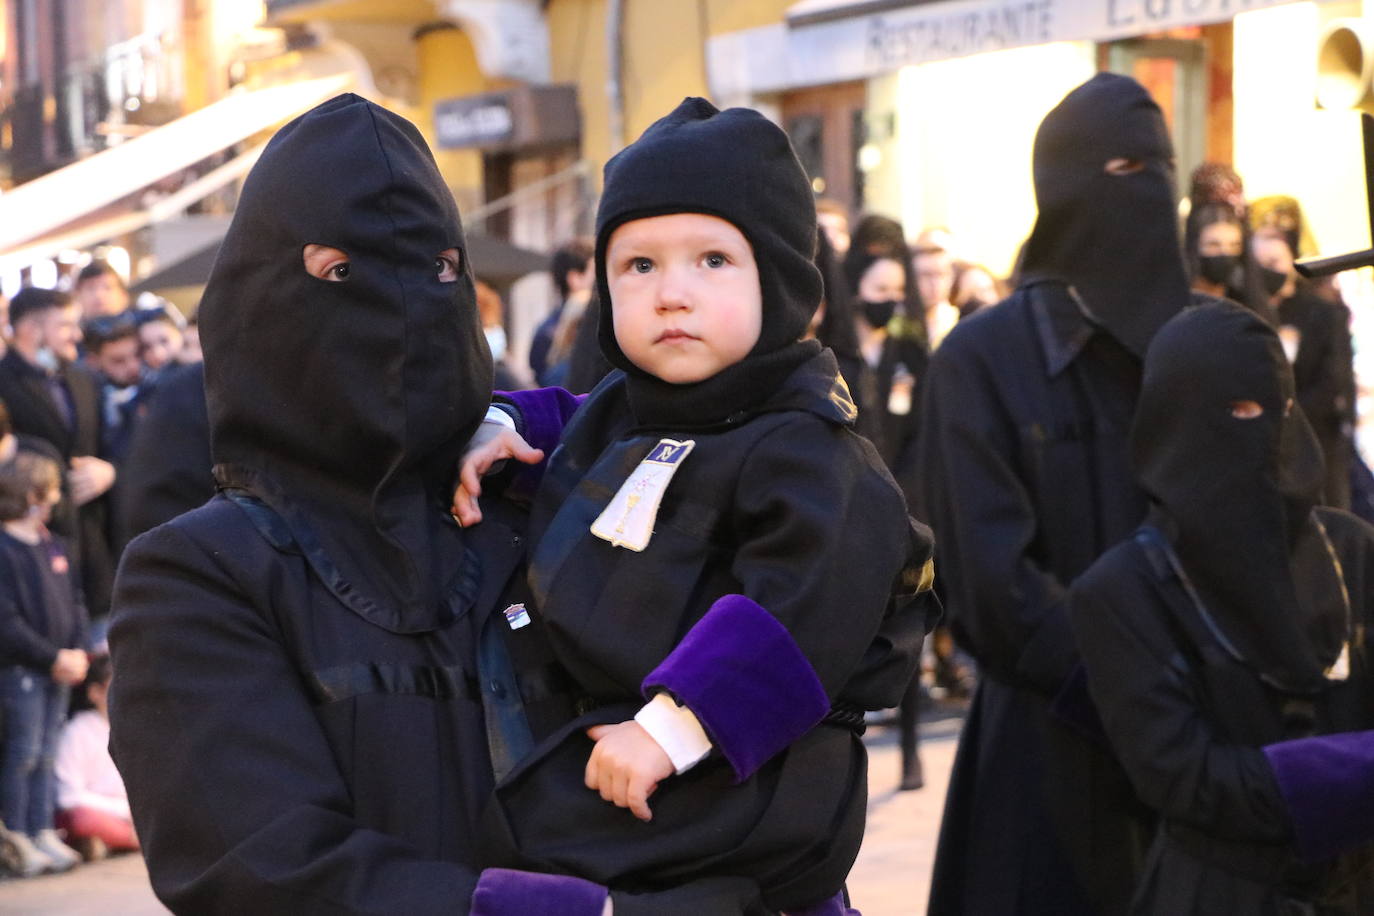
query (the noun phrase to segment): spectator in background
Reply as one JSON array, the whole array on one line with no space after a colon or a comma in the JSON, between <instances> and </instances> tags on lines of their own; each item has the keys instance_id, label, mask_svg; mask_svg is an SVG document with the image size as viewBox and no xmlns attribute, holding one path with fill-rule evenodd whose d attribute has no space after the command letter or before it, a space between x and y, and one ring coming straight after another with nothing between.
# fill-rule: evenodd
<instances>
[{"instance_id":1,"label":"spectator in background","mask_svg":"<svg viewBox=\"0 0 1374 916\"><path fill-rule=\"evenodd\" d=\"M28 452L0 467L0 631L0 707L5 725L3 745L0 749L0 818L9 830L6 867L21 877L73 868L81 858L62 842L54 830L54 755L71 687L84 679L87 672L87 617L62 541L48 533L45 524L60 498L60 478L57 463Z\"/></svg>"},{"instance_id":2,"label":"spectator in background","mask_svg":"<svg viewBox=\"0 0 1374 916\"><path fill-rule=\"evenodd\" d=\"M120 315L130 308L130 297L122 277L108 262L98 259L88 264L79 271L73 291L73 295L81 310L82 322L88 322L96 318Z\"/></svg>"},{"instance_id":3,"label":"spectator in background","mask_svg":"<svg viewBox=\"0 0 1374 916\"><path fill-rule=\"evenodd\" d=\"M508 391L526 387L517 377L507 362L507 337L504 325L504 305L499 294L482 280L474 280L476 300L484 332L494 365L494 389Z\"/></svg>"},{"instance_id":4,"label":"spectator in background","mask_svg":"<svg viewBox=\"0 0 1374 916\"><path fill-rule=\"evenodd\" d=\"M86 342L88 362L96 369L101 386L102 428L102 453L118 467L127 449L140 407L144 365L141 359L141 345L139 329L130 315L97 318L87 323Z\"/></svg>"},{"instance_id":5,"label":"spectator in background","mask_svg":"<svg viewBox=\"0 0 1374 916\"><path fill-rule=\"evenodd\" d=\"M1298 277L1294 263L1300 243L1300 230L1297 224L1269 222L1256 228L1251 244L1264 288L1270 295L1269 304L1278 317L1278 333L1288 359L1292 362L1297 398L1323 449L1326 467L1325 505L1345 509L1350 507L1350 485L1351 437L1356 397L1349 308L1320 297Z\"/></svg>"},{"instance_id":6,"label":"spectator in background","mask_svg":"<svg viewBox=\"0 0 1374 916\"><path fill-rule=\"evenodd\" d=\"M848 212L846 208L836 200L826 198L816 200L817 219L835 256L842 259L850 248L851 240Z\"/></svg>"},{"instance_id":7,"label":"spectator in background","mask_svg":"<svg viewBox=\"0 0 1374 916\"><path fill-rule=\"evenodd\" d=\"M11 333L9 318L9 299L2 293L0 293L0 358L3 358L7 350L9 338Z\"/></svg>"},{"instance_id":8,"label":"spectator in background","mask_svg":"<svg viewBox=\"0 0 1374 916\"><path fill-rule=\"evenodd\" d=\"M1226 206L1240 219L1245 220L1248 214L1242 179L1232 167L1221 163L1205 162L1196 167L1191 175L1188 195L1189 213L1208 204L1220 204Z\"/></svg>"},{"instance_id":9,"label":"spectator in background","mask_svg":"<svg viewBox=\"0 0 1374 916\"><path fill-rule=\"evenodd\" d=\"M55 762L57 826L65 831L67 841L87 862L102 859L111 851L126 851L139 849L125 787L108 751L109 731L107 697L113 671L108 654L91 657L87 676L82 686L82 708L64 725L57 749Z\"/></svg>"},{"instance_id":10,"label":"spectator in background","mask_svg":"<svg viewBox=\"0 0 1374 916\"><path fill-rule=\"evenodd\" d=\"M571 309L580 317L590 298L594 285L594 271L592 263L594 248L591 239L579 238L566 243L554 252L550 269L553 275L557 296L557 304L553 310L536 329L531 344L529 356L530 367L537 383L543 386L551 384L547 379L547 372L551 368L550 351L553 346L556 332L563 320L565 312Z\"/></svg>"},{"instance_id":11,"label":"spectator in background","mask_svg":"<svg viewBox=\"0 0 1374 916\"><path fill-rule=\"evenodd\" d=\"M104 498L116 480L116 469L102 454L102 419L99 387L93 376L77 363L77 344L81 337L78 307L66 293L32 287L20 291L11 302L11 320L14 332L10 350L0 362L0 397L7 405L15 432L47 442L56 451L65 470L65 490L74 509L56 528L72 541L87 606L95 617L103 618L108 612L114 565L107 534L108 503Z\"/></svg>"},{"instance_id":12,"label":"spectator in background","mask_svg":"<svg viewBox=\"0 0 1374 916\"><path fill-rule=\"evenodd\" d=\"M994 305L1006 298L1007 292L1004 285L988 268L979 264L961 261L955 263L955 275L950 298L951 303L957 308L961 319L967 317L981 309Z\"/></svg>"},{"instance_id":13,"label":"spectator in background","mask_svg":"<svg viewBox=\"0 0 1374 916\"><path fill-rule=\"evenodd\" d=\"M194 315L188 319L183 331L183 345L178 357L178 363L182 365L191 365L199 363L203 360L203 355L200 340L198 320Z\"/></svg>"},{"instance_id":14,"label":"spectator in background","mask_svg":"<svg viewBox=\"0 0 1374 916\"><path fill-rule=\"evenodd\" d=\"M161 308L140 313L138 320L138 333L141 344L141 354L144 365L148 368L149 380L154 383L165 368L178 362L184 343L184 338L179 324L171 314Z\"/></svg>"},{"instance_id":15,"label":"spectator in background","mask_svg":"<svg viewBox=\"0 0 1374 916\"><path fill-rule=\"evenodd\" d=\"M1270 296L1264 289L1249 241L1249 231L1245 222L1228 203L1208 202L1192 208L1185 223L1184 244L1186 263L1194 290L1209 296L1231 299L1248 307L1272 325L1277 326L1277 317L1269 301Z\"/></svg>"},{"instance_id":16,"label":"spectator in background","mask_svg":"<svg viewBox=\"0 0 1374 916\"><path fill-rule=\"evenodd\" d=\"M961 318L960 310L951 302L955 274L950 242L951 238L947 230L939 228L923 230L913 249L913 266L928 344L933 351Z\"/></svg>"}]
</instances>

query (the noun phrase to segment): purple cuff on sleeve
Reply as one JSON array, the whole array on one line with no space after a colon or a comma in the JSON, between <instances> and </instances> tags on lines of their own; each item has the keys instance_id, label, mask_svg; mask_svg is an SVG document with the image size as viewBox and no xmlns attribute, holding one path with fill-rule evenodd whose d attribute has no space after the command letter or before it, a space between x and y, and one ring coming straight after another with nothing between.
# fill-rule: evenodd
<instances>
[{"instance_id":1,"label":"purple cuff on sleeve","mask_svg":"<svg viewBox=\"0 0 1374 916\"><path fill-rule=\"evenodd\" d=\"M763 607L743 595L731 594L718 599L704 617L693 626L669 655L642 683L646 698L659 689L666 689L695 714L710 738L732 766L738 781L744 781L768 760L815 726L828 712L831 704L816 674L786 628Z\"/></svg>"},{"instance_id":2,"label":"purple cuff on sleeve","mask_svg":"<svg viewBox=\"0 0 1374 916\"><path fill-rule=\"evenodd\" d=\"M1273 771L1293 826L1299 854L1310 863L1320 861L1374 840L1374 730L1333 734L1293 740L1265 746L1263 750Z\"/></svg>"},{"instance_id":3,"label":"purple cuff on sleeve","mask_svg":"<svg viewBox=\"0 0 1374 916\"><path fill-rule=\"evenodd\" d=\"M471 916L601 916L609 892L604 886L572 876L554 875L489 867L483 871L474 891L469 912Z\"/></svg>"},{"instance_id":4,"label":"purple cuff on sleeve","mask_svg":"<svg viewBox=\"0 0 1374 916\"><path fill-rule=\"evenodd\" d=\"M544 451L544 458L535 465L521 466L515 471L506 489L507 496L518 498L532 498L544 474L549 457L558 444L564 427L585 399L587 395L573 395L562 388L551 387L510 392L494 391L494 400L512 405L518 412L517 428L523 438L533 447Z\"/></svg>"},{"instance_id":5,"label":"purple cuff on sleeve","mask_svg":"<svg viewBox=\"0 0 1374 916\"><path fill-rule=\"evenodd\" d=\"M845 904L843 891L822 902L798 909L789 909L784 912L782 916L861 916L860 911L849 907Z\"/></svg>"}]
</instances>

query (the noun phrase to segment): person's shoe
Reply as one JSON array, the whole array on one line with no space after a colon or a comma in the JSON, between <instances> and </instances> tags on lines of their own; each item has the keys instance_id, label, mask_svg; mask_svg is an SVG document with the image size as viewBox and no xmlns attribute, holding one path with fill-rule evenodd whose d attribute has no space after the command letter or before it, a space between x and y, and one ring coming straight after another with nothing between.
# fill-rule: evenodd
<instances>
[{"instance_id":1,"label":"person's shoe","mask_svg":"<svg viewBox=\"0 0 1374 916\"><path fill-rule=\"evenodd\" d=\"M922 789L924 785L923 768L919 756L914 756L905 763L898 791L910 791Z\"/></svg>"},{"instance_id":2,"label":"person's shoe","mask_svg":"<svg viewBox=\"0 0 1374 916\"><path fill-rule=\"evenodd\" d=\"M17 877L26 878L33 877L51 869L55 864L52 858L36 847L27 835L17 832L7 832L0 840L0 860L8 870Z\"/></svg>"},{"instance_id":3,"label":"person's shoe","mask_svg":"<svg viewBox=\"0 0 1374 916\"><path fill-rule=\"evenodd\" d=\"M39 851L47 856L52 860L53 864L49 870L55 872L66 872L81 863L82 859L79 853L63 842L54 829L49 828L41 831L32 838L33 844Z\"/></svg>"},{"instance_id":4,"label":"person's shoe","mask_svg":"<svg viewBox=\"0 0 1374 916\"><path fill-rule=\"evenodd\" d=\"M106 843L98 837L88 836L78 838L69 845L78 852L83 860L88 863L104 860L109 854L109 849Z\"/></svg>"}]
</instances>

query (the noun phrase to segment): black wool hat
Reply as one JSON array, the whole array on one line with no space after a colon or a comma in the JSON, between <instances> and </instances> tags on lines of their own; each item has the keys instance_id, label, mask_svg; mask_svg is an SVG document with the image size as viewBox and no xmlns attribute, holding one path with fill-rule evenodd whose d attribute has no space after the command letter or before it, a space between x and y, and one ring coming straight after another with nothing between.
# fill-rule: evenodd
<instances>
[{"instance_id":1,"label":"black wool hat","mask_svg":"<svg viewBox=\"0 0 1374 916\"><path fill-rule=\"evenodd\" d=\"M605 260L608 238L617 227L631 220L675 213L702 213L722 218L736 226L751 244L759 273L763 306L760 336L750 356L772 353L794 343L803 335L822 297L822 279L814 264L817 222L812 188L784 131L755 110L736 108L720 111L706 99L689 97L606 164L596 232L596 274L601 304L600 343L609 361L632 375L642 373L622 353L614 337Z\"/></svg>"}]
</instances>

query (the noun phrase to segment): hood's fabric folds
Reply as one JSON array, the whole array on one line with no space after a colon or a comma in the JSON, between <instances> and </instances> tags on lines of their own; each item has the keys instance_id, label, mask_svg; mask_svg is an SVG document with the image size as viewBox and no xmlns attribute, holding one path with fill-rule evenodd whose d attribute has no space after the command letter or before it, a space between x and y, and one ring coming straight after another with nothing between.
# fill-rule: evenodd
<instances>
[{"instance_id":1,"label":"hood's fabric folds","mask_svg":"<svg viewBox=\"0 0 1374 916\"><path fill-rule=\"evenodd\" d=\"M1219 301L1184 311L1160 329L1146 356L1143 384L1132 432L1132 449L1138 480L1150 496L1187 575L1228 641L1271 685L1304 693L1321 687L1325 671L1338 658L1347 632L1347 602L1331 547L1312 511L1321 497L1324 463L1314 434L1294 399L1293 375L1276 333L1258 315L1232 303ZM1263 412L1245 420L1232 413L1238 402L1255 402Z\"/></svg>"},{"instance_id":2,"label":"hood's fabric folds","mask_svg":"<svg viewBox=\"0 0 1374 916\"><path fill-rule=\"evenodd\" d=\"M1145 89L1130 77L1101 72L1068 94L1042 121L1033 146L1033 175L1038 208L1037 221L1025 248L1022 269L1024 281L1057 280L1074 287L1095 321L1120 343L1142 358L1154 332L1188 302L1189 286L1180 247L1175 204L1174 153L1162 113ZM1140 167L1126 174L1109 174L1104 167L1113 159L1129 160Z\"/></svg>"},{"instance_id":3,"label":"hood's fabric folds","mask_svg":"<svg viewBox=\"0 0 1374 916\"><path fill-rule=\"evenodd\" d=\"M241 199L211 274L200 312L217 485L249 491L280 514L324 581L348 607L378 625L403 634L431 629L452 619L441 592L450 572L437 567L437 545L456 461L483 414L491 390L492 364L477 313L471 275L463 263L456 281L441 282L436 257L448 248L465 249L457 209L419 131L407 121L355 95L343 95L321 105L280 129L246 180ZM302 249L312 243L341 249L349 257L348 278L336 283L306 274Z\"/></svg>"}]
</instances>

